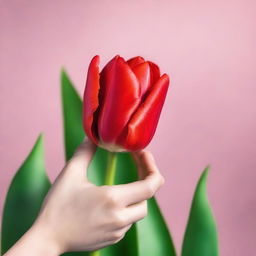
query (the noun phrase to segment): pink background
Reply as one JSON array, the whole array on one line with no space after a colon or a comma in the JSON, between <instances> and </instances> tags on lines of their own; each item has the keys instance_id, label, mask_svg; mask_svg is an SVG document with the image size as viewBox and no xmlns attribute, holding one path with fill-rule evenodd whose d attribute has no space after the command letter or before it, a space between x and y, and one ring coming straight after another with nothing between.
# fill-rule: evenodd
<instances>
[{"instance_id":1,"label":"pink background","mask_svg":"<svg viewBox=\"0 0 256 256\"><path fill-rule=\"evenodd\" d=\"M256 167L255 152L256 146L255 69L256 63L255 2L242 0L226 1L156 1L151 0L129 1L49 1L2 0L0 4L0 124L0 155L1 159L0 188L0 206L1 210L8 185L15 172L22 162L41 131L45 131L47 168L51 179L55 178L64 163L60 101L59 75L61 66L65 66L79 90L82 94L89 60L96 54L101 55L101 67L117 53L127 58L140 55L159 64L163 72L170 74L172 83L155 137L149 148L153 151L159 166L166 179L166 183L157 196L161 207L171 229L176 245L180 247L193 191L200 173L207 164L212 164L208 185L209 197L218 223L221 254L227 256L253 255L255 251L256 223L255 189Z\"/></svg>"}]
</instances>

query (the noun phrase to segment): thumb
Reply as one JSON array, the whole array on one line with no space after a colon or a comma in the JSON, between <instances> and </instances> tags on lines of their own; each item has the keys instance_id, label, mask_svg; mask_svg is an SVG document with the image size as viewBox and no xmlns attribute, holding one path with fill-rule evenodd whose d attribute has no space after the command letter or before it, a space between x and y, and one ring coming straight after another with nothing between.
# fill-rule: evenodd
<instances>
[{"instance_id":1,"label":"thumb","mask_svg":"<svg viewBox=\"0 0 256 256\"><path fill-rule=\"evenodd\" d=\"M78 146L75 152L72 157L67 163L64 169L65 175L66 176L71 176L69 175L75 176L80 179L86 180L86 175L88 167L93 157L96 150L96 145L89 140L88 138L85 138L83 142Z\"/></svg>"}]
</instances>

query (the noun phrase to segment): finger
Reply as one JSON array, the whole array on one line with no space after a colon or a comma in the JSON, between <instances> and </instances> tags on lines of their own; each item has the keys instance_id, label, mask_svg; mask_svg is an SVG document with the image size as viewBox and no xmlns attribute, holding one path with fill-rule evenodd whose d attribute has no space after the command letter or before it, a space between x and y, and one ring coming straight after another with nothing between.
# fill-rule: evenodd
<instances>
[{"instance_id":1,"label":"finger","mask_svg":"<svg viewBox=\"0 0 256 256\"><path fill-rule=\"evenodd\" d=\"M136 222L146 217L147 213L147 201L145 200L138 203L131 205L130 206L125 208L126 213L127 211L128 219L128 223L131 224Z\"/></svg>"},{"instance_id":2,"label":"finger","mask_svg":"<svg viewBox=\"0 0 256 256\"><path fill-rule=\"evenodd\" d=\"M138 151L136 151L131 153L137 167L138 172L139 176L140 179L144 179L148 174L148 170L153 169L158 169L155 162L153 155L148 151L142 150Z\"/></svg>"},{"instance_id":3,"label":"finger","mask_svg":"<svg viewBox=\"0 0 256 256\"><path fill-rule=\"evenodd\" d=\"M82 174L84 178L87 171L89 165L95 153L96 149L96 145L93 143L87 138L85 138L85 139L77 148L71 159L67 162L67 164L65 168L65 172L69 175L76 175L81 176Z\"/></svg>"},{"instance_id":4,"label":"finger","mask_svg":"<svg viewBox=\"0 0 256 256\"><path fill-rule=\"evenodd\" d=\"M129 223L131 224L138 221L143 219L147 216L148 212L148 207L147 200L145 200L138 203L131 205L130 206L126 208L127 214L129 217Z\"/></svg>"},{"instance_id":5,"label":"finger","mask_svg":"<svg viewBox=\"0 0 256 256\"><path fill-rule=\"evenodd\" d=\"M147 214L147 202L145 199L144 201L132 205L128 207L122 209L119 214L121 220L119 224L119 225L116 226L116 229L121 229L130 225L144 218Z\"/></svg>"},{"instance_id":6,"label":"finger","mask_svg":"<svg viewBox=\"0 0 256 256\"><path fill-rule=\"evenodd\" d=\"M142 180L141 180L126 184L112 186L111 188L116 195L119 199L125 206L137 203L141 201L146 200L150 198L154 195L164 182L163 178L158 169L152 156L150 152L144 151L134 154L134 158L139 170Z\"/></svg>"}]
</instances>

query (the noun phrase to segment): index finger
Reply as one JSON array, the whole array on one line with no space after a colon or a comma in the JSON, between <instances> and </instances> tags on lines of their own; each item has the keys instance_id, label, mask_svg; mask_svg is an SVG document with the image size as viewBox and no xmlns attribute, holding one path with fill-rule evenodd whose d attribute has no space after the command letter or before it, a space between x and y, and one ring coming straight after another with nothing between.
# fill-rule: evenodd
<instances>
[{"instance_id":1,"label":"index finger","mask_svg":"<svg viewBox=\"0 0 256 256\"><path fill-rule=\"evenodd\" d=\"M126 206L140 202L148 199L152 197L161 186L163 184L164 180L157 167L153 157L151 153L147 151L140 151L132 153L133 158L135 161L141 180L126 184L112 186L113 191L117 196Z\"/></svg>"}]
</instances>

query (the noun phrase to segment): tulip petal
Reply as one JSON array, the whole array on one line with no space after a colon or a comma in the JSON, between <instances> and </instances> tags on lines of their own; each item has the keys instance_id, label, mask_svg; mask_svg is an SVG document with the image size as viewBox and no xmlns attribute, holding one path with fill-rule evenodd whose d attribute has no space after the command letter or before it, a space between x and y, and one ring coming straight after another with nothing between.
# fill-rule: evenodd
<instances>
[{"instance_id":1,"label":"tulip petal","mask_svg":"<svg viewBox=\"0 0 256 256\"><path fill-rule=\"evenodd\" d=\"M99 78L100 78L99 73L99 57L97 54L92 60L89 66L85 90L84 92L83 103L83 126L87 136L95 143L97 144L98 142L97 127L97 120L94 120L95 116L97 110L99 105L98 96L100 87Z\"/></svg>"},{"instance_id":2,"label":"tulip petal","mask_svg":"<svg viewBox=\"0 0 256 256\"><path fill-rule=\"evenodd\" d=\"M144 58L143 58L139 56L132 58L127 61L127 63L130 67L132 69L136 66L140 64L145 62Z\"/></svg>"},{"instance_id":3,"label":"tulip petal","mask_svg":"<svg viewBox=\"0 0 256 256\"><path fill-rule=\"evenodd\" d=\"M160 76L160 71L159 67L154 63L149 61L148 62L150 66L151 74L151 83L154 84L159 80Z\"/></svg>"},{"instance_id":4,"label":"tulip petal","mask_svg":"<svg viewBox=\"0 0 256 256\"><path fill-rule=\"evenodd\" d=\"M151 75L150 66L148 62L145 62L137 65L132 69L136 76L140 84L140 96L142 97L149 88L151 83Z\"/></svg>"},{"instance_id":5,"label":"tulip petal","mask_svg":"<svg viewBox=\"0 0 256 256\"><path fill-rule=\"evenodd\" d=\"M140 102L140 90L139 83L135 75L132 71L128 64L121 57L117 56L106 66L101 74L101 78L100 82L101 86L100 95L100 108L99 113L98 128L99 136L104 143L114 143L124 128L131 117L135 110L138 106Z\"/></svg>"},{"instance_id":6,"label":"tulip petal","mask_svg":"<svg viewBox=\"0 0 256 256\"><path fill-rule=\"evenodd\" d=\"M134 151L142 149L148 145L152 138L155 132L167 92L169 85L169 79L168 75L164 74L157 82L152 88L146 97L145 101L140 105L132 117L127 126L125 130L120 136L117 143L125 148L130 151Z\"/></svg>"},{"instance_id":7,"label":"tulip petal","mask_svg":"<svg viewBox=\"0 0 256 256\"><path fill-rule=\"evenodd\" d=\"M117 59L121 56L117 55L107 63L103 69L100 74L100 89L99 96L100 108L101 108L103 104L102 103L103 99L105 96L107 91L110 84L111 83L105 82L107 81L111 81L112 79L113 74L115 71L115 67Z\"/></svg>"}]
</instances>

